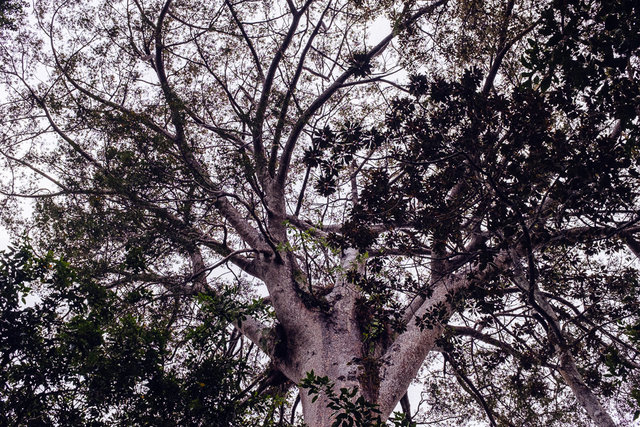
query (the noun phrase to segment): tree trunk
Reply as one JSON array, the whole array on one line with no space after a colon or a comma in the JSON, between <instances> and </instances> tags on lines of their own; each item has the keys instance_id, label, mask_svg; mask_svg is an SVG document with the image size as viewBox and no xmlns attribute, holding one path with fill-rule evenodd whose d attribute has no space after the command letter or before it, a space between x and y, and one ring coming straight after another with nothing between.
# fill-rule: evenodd
<instances>
[{"instance_id":1,"label":"tree trunk","mask_svg":"<svg viewBox=\"0 0 640 427\"><path fill-rule=\"evenodd\" d=\"M352 389L356 387L370 400L374 395L366 395L367 385L362 379L368 378L364 374L361 362L362 356L361 334L355 318L348 322L338 322L328 316L320 327L315 327L310 335L311 339L304 344L297 343L292 345L289 362L298 376L293 380L298 384L312 370L317 377L327 376L334 385L333 391L338 395L340 388ZM333 419L334 410L327 407L329 402L324 393L314 402L306 389L302 388L300 394L305 423L311 427L330 426ZM337 313L341 317L345 313Z\"/></svg>"}]
</instances>

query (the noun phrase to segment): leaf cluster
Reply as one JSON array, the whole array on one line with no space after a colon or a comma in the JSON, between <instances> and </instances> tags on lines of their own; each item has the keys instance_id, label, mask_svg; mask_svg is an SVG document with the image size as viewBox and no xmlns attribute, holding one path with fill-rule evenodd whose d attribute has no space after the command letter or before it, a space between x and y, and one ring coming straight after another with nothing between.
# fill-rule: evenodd
<instances>
[{"instance_id":1,"label":"leaf cluster","mask_svg":"<svg viewBox=\"0 0 640 427\"><path fill-rule=\"evenodd\" d=\"M335 412L333 414L335 419L331 426L334 427L352 427L381 426L386 425L381 421L380 412L375 404L368 402L363 396L359 395L357 387L351 388L341 388L338 395L334 389L336 385L326 376L321 377L315 374L312 369L300 383L300 387L308 392L314 402L323 397L328 401L327 406ZM401 414L395 414L392 420L393 425L398 427L403 426L410 427L416 424L408 422Z\"/></svg>"},{"instance_id":2,"label":"leaf cluster","mask_svg":"<svg viewBox=\"0 0 640 427\"><path fill-rule=\"evenodd\" d=\"M262 309L258 306L242 306L231 288L218 296L203 296L197 301L172 300L163 302L152 290L143 288L125 293L116 293L78 275L68 262L49 254L39 258L28 245L1 253L0 290L0 348L1 368L0 419L3 425L203 425L234 425L247 423L269 410L271 403L270 397L254 395L250 388L244 389L259 368L250 362L251 354L230 334L229 321L247 310L252 313ZM183 311L183 319L192 319L187 323L176 323L176 313Z\"/></svg>"}]
</instances>

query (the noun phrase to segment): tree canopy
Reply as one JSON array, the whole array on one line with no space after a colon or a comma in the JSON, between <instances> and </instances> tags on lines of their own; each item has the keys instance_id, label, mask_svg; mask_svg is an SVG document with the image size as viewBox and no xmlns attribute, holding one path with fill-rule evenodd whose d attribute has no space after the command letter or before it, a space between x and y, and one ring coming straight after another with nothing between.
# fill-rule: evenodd
<instances>
[{"instance_id":1,"label":"tree canopy","mask_svg":"<svg viewBox=\"0 0 640 427\"><path fill-rule=\"evenodd\" d=\"M80 425L104 426L125 425L270 425L263 415L274 411L276 394L268 390L273 381L263 374L260 364L255 364L256 348L245 346L239 333L226 333L230 315L244 313L256 315L263 311L261 304L239 305L236 295L238 289L225 289L216 296L202 296L196 301L173 300L144 289L131 290L120 294L106 289L98 283L79 277L69 263L50 254L38 258L29 246L3 253L0 332L1 380L0 419L3 425Z\"/></svg>"},{"instance_id":2,"label":"tree canopy","mask_svg":"<svg viewBox=\"0 0 640 427\"><path fill-rule=\"evenodd\" d=\"M7 384L0 399L8 423L225 425L295 423L297 409L308 426L430 423L436 425L627 425L640 414L640 219L639 204L640 6L633 0L403 0L292 0L280 1L102 0L91 2L43 0L24 10L23 25L2 25L0 67L3 88L0 154L6 167L2 186L3 220L17 235L28 235L31 244L4 255L2 286L2 377ZM419 404L406 393L411 383L418 384ZM33 202L33 214L19 215L25 199ZM35 303L19 299L35 291Z\"/></svg>"}]
</instances>

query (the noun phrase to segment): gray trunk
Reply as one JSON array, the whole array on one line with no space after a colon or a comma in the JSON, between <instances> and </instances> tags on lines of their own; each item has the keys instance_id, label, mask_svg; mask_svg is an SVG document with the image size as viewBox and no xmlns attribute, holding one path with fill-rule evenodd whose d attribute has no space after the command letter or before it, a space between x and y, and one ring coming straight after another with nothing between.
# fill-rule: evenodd
<instances>
[{"instance_id":1,"label":"gray trunk","mask_svg":"<svg viewBox=\"0 0 640 427\"><path fill-rule=\"evenodd\" d=\"M281 299L277 291L288 288L283 283L290 282L289 289L302 288L302 284L296 283L295 274L289 273L296 270L293 258L286 258L284 264L276 265L267 274L267 283L277 283L272 294L273 302L283 334L272 358L287 377L297 384L312 370L317 377L328 377L334 385L334 392L338 395L341 388L352 389L357 386L360 395L364 396L370 402L377 403L379 381L377 368L372 369L365 367L361 325L358 317L356 301L359 294L354 285L346 280L346 271L358 267L356 260L357 252L353 250L346 250L342 259L343 274L337 278L335 286L326 296L327 308L315 307L311 304L294 304L283 295ZM329 402L323 394L314 402L306 389L300 389L302 407L305 423L311 427L323 427L332 425L334 410L327 407Z\"/></svg>"}]
</instances>

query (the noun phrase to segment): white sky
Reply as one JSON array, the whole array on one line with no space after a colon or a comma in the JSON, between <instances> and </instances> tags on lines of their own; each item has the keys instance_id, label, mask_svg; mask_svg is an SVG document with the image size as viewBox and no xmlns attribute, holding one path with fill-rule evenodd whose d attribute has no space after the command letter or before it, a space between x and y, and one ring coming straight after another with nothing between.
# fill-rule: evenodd
<instances>
[{"instance_id":1,"label":"white sky","mask_svg":"<svg viewBox=\"0 0 640 427\"><path fill-rule=\"evenodd\" d=\"M9 242L9 236L6 229L3 225L0 225L0 250L5 250L8 246Z\"/></svg>"}]
</instances>

